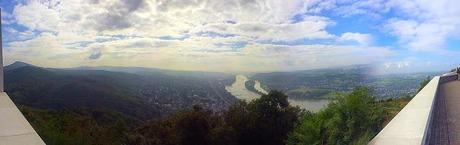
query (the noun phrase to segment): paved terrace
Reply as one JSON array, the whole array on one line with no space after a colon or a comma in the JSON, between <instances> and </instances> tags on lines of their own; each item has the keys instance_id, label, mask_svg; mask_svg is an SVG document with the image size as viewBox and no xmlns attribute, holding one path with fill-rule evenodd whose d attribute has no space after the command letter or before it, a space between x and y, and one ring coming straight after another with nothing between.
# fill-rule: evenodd
<instances>
[{"instance_id":1,"label":"paved terrace","mask_svg":"<svg viewBox=\"0 0 460 145\"><path fill-rule=\"evenodd\" d=\"M460 145L460 81L454 80L455 81L450 81L442 83L439 86L437 99L435 103L435 107L433 111L433 123L429 140L429 144L451 144Z\"/></svg>"},{"instance_id":2,"label":"paved terrace","mask_svg":"<svg viewBox=\"0 0 460 145\"><path fill-rule=\"evenodd\" d=\"M374 145L423 145L427 144L432 145L460 145L460 87L459 74L452 72L444 75L434 77L388 124L369 144Z\"/></svg>"}]
</instances>

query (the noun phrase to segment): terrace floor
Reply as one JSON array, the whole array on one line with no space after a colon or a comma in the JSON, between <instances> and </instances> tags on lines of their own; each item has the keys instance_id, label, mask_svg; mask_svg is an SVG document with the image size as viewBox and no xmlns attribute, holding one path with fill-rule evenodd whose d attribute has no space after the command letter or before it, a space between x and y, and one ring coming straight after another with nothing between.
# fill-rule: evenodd
<instances>
[{"instance_id":1,"label":"terrace floor","mask_svg":"<svg viewBox=\"0 0 460 145\"><path fill-rule=\"evenodd\" d=\"M432 135L433 139L430 139L430 144L451 144L456 145L460 144L460 81L450 81L440 85L438 91L438 99L435 105L435 110L433 118Z\"/></svg>"}]
</instances>

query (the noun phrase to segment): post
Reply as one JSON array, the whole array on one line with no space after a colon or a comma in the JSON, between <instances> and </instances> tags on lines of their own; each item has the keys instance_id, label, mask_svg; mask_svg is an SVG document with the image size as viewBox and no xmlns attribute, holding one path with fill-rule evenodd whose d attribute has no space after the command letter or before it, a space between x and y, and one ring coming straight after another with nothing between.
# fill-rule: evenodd
<instances>
[{"instance_id":1,"label":"post","mask_svg":"<svg viewBox=\"0 0 460 145\"><path fill-rule=\"evenodd\" d=\"M2 32L2 21L1 17L2 19L1 11L2 11L0 8L0 92L4 92L4 76L3 59L3 48L2 39L3 41Z\"/></svg>"}]
</instances>

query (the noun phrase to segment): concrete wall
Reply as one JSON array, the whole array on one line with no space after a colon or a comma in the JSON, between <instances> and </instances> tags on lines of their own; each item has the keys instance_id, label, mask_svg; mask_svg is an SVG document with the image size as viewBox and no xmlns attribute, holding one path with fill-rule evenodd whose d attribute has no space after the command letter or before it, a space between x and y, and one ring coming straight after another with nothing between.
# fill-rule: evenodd
<instances>
[{"instance_id":1,"label":"concrete wall","mask_svg":"<svg viewBox=\"0 0 460 145\"><path fill-rule=\"evenodd\" d=\"M373 145L417 145L424 144L425 136L430 121L432 108L434 103L438 88L440 77L436 76L396 115L382 131L378 133L376 137L368 144Z\"/></svg>"},{"instance_id":2,"label":"concrete wall","mask_svg":"<svg viewBox=\"0 0 460 145\"><path fill-rule=\"evenodd\" d=\"M26 119L11 100L8 95L3 91L0 95L0 145L45 145L45 144Z\"/></svg>"},{"instance_id":3,"label":"concrete wall","mask_svg":"<svg viewBox=\"0 0 460 145\"><path fill-rule=\"evenodd\" d=\"M1 18L0 21L0 92L4 92L4 78L3 57L3 51L2 34L1 29L2 31L2 27ZM1 17L1 8L0 10L0 19Z\"/></svg>"}]
</instances>

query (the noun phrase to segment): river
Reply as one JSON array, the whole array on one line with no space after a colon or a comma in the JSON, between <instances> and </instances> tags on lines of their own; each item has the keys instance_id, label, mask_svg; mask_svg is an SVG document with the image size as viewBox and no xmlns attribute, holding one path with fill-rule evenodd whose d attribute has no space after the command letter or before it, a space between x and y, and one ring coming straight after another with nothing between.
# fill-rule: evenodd
<instances>
[{"instance_id":1,"label":"river","mask_svg":"<svg viewBox=\"0 0 460 145\"><path fill-rule=\"evenodd\" d=\"M237 75L235 79L235 82L230 86L226 86L226 90L232 94L234 96L239 99L250 101L252 100L261 97L258 94L250 91L245 87L245 82L249 80L248 79L246 76L242 75Z\"/></svg>"},{"instance_id":2,"label":"river","mask_svg":"<svg viewBox=\"0 0 460 145\"><path fill-rule=\"evenodd\" d=\"M233 84L229 86L226 86L226 90L236 97L236 98L248 101L251 101L255 99L260 97L260 95L256 93L249 91L245 86L245 82L249 80L246 76L242 75L237 75ZM331 100L321 99L311 99L297 100L289 99L290 104L314 112L316 112L325 107L330 101ZM254 88L260 92L265 93L269 93L261 87L261 83L260 82L256 80L254 86Z\"/></svg>"}]
</instances>

